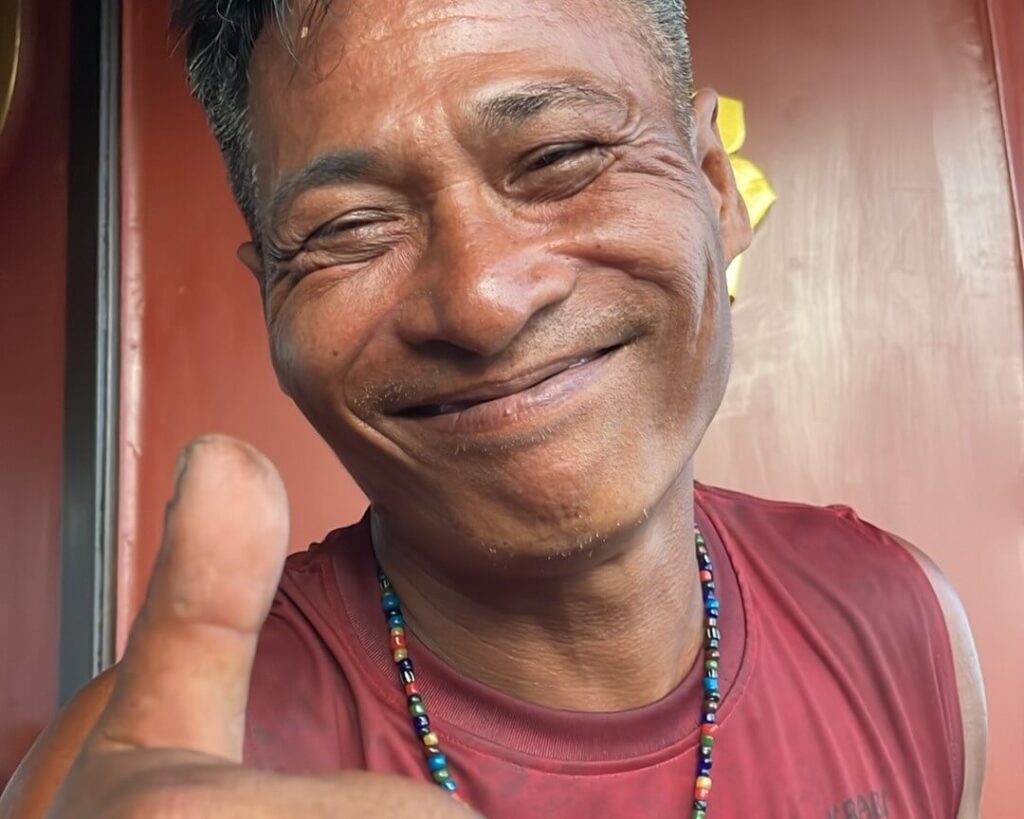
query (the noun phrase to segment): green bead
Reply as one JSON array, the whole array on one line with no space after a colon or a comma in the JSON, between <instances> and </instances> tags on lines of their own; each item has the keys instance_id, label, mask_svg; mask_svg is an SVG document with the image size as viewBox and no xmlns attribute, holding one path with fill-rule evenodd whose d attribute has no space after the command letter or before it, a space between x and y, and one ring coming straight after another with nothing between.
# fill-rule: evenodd
<instances>
[{"instance_id":1,"label":"green bead","mask_svg":"<svg viewBox=\"0 0 1024 819\"><path fill-rule=\"evenodd\" d=\"M442 768L438 770L433 772L432 773L433 777L439 784L450 779L450 773L447 768Z\"/></svg>"},{"instance_id":2,"label":"green bead","mask_svg":"<svg viewBox=\"0 0 1024 819\"><path fill-rule=\"evenodd\" d=\"M700 744L704 747L712 748L714 744L714 736L706 734L702 734Z\"/></svg>"},{"instance_id":3,"label":"green bead","mask_svg":"<svg viewBox=\"0 0 1024 819\"><path fill-rule=\"evenodd\" d=\"M718 668L718 661L714 659L709 659L705 661L705 668L709 670L716 669Z\"/></svg>"},{"instance_id":4,"label":"green bead","mask_svg":"<svg viewBox=\"0 0 1024 819\"><path fill-rule=\"evenodd\" d=\"M418 716L422 716L426 715L426 710L422 702L414 702L409 705L409 709L410 715L414 717Z\"/></svg>"},{"instance_id":5,"label":"green bead","mask_svg":"<svg viewBox=\"0 0 1024 819\"><path fill-rule=\"evenodd\" d=\"M706 819L706 812L702 810L694 810L692 814L692 819Z\"/></svg>"}]
</instances>

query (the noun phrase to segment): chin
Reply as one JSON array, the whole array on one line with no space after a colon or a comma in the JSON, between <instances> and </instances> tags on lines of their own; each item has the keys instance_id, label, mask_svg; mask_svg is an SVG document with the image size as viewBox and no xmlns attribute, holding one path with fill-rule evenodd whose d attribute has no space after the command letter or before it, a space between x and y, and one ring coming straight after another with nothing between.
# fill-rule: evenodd
<instances>
[{"instance_id":1,"label":"chin","mask_svg":"<svg viewBox=\"0 0 1024 819\"><path fill-rule=\"evenodd\" d=\"M629 440L626 446L602 448L583 458L580 440L568 440L562 447L549 440L547 448L532 451L533 458L522 453L491 464L487 475L462 472L462 479L446 482L435 507L461 533L459 540L475 549L490 564L499 563L510 569L513 564L528 572L541 566L541 571L557 571L559 566L571 561L614 556L627 534L642 526L684 472L689 459L683 452L676 458L664 458L670 447L658 446L660 457L646 451L641 442Z\"/></svg>"}]
</instances>

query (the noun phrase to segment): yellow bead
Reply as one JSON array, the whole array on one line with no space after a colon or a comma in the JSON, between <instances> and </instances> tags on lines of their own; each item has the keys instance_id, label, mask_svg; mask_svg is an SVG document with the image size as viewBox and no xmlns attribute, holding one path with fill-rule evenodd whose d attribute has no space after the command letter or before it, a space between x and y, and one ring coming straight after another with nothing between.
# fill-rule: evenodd
<instances>
[{"instance_id":1,"label":"yellow bead","mask_svg":"<svg viewBox=\"0 0 1024 819\"><path fill-rule=\"evenodd\" d=\"M697 789L710 790L712 785L711 778L707 776L701 776L696 779L695 786Z\"/></svg>"},{"instance_id":2,"label":"yellow bead","mask_svg":"<svg viewBox=\"0 0 1024 819\"><path fill-rule=\"evenodd\" d=\"M439 740L436 734L432 731L422 736L422 741L425 746L430 747L435 747L439 745Z\"/></svg>"},{"instance_id":3,"label":"yellow bead","mask_svg":"<svg viewBox=\"0 0 1024 819\"><path fill-rule=\"evenodd\" d=\"M391 627L390 632L391 636L405 636L405 629L402 627Z\"/></svg>"},{"instance_id":4,"label":"yellow bead","mask_svg":"<svg viewBox=\"0 0 1024 819\"><path fill-rule=\"evenodd\" d=\"M393 656L396 663L408 658L408 652L406 648L400 648L395 650Z\"/></svg>"}]
</instances>

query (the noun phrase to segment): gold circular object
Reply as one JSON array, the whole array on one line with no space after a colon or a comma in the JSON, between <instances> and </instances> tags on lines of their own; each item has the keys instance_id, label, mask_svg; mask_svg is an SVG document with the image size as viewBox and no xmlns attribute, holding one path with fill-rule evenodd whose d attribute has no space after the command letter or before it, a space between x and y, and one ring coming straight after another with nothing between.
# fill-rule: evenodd
<instances>
[{"instance_id":1,"label":"gold circular object","mask_svg":"<svg viewBox=\"0 0 1024 819\"><path fill-rule=\"evenodd\" d=\"M9 112L14 93L17 76L21 34L20 0L0 0L0 131L1 133Z\"/></svg>"}]
</instances>

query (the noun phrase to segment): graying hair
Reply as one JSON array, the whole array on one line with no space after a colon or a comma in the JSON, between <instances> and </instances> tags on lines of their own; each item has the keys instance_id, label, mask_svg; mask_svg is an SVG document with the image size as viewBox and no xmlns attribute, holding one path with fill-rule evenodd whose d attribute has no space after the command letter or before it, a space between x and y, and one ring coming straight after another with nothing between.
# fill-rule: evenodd
<instances>
[{"instance_id":1,"label":"graying hair","mask_svg":"<svg viewBox=\"0 0 1024 819\"><path fill-rule=\"evenodd\" d=\"M255 43L269 20L277 26L289 47L293 45L289 34L293 0L173 0L171 25L185 45L187 75L191 92L205 110L211 129L223 153L234 196L254 238L261 236L256 170L251 148L252 134L249 118L249 64ZM685 116L693 86L690 48L687 33L685 0L622 0L643 11L655 40L654 45L660 65L669 62L668 76L676 96L677 109ZM318 23L327 12L332 0L311 0L298 27L310 28Z\"/></svg>"}]
</instances>

